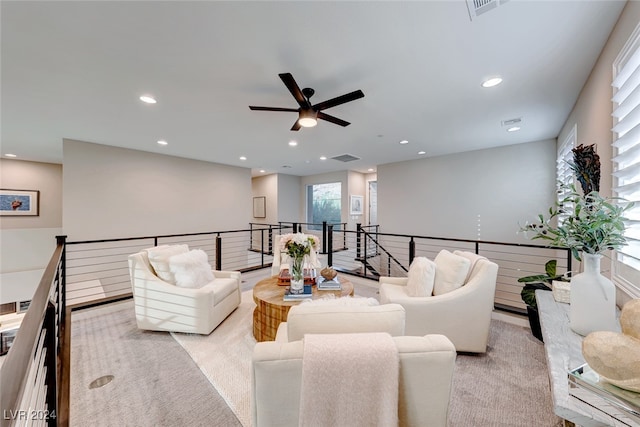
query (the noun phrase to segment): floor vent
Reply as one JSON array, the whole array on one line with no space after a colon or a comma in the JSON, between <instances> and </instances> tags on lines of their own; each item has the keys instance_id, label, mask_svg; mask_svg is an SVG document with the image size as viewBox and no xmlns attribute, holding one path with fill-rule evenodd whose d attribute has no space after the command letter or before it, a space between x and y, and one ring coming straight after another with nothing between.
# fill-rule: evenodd
<instances>
[{"instance_id":1,"label":"floor vent","mask_svg":"<svg viewBox=\"0 0 640 427\"><path fill-rule=\"evenodd\" d=\"M482 14L494 9L504 4L510 0L466 0L469 12L470 18L473 21L477 17Z\"/></svg>"},{"instance_id":2,"label":"floor vent","mask_svg":"<svg viewBox=\"0 0 640 427\"><path fill-rule=\"evenodd\" d=\"M357 157L350 154L344 154L338 156L332 157L333 160L337 160L343 162L348 162L356 160L357 160L361 159Z\"/></svg>"}]
</instances>

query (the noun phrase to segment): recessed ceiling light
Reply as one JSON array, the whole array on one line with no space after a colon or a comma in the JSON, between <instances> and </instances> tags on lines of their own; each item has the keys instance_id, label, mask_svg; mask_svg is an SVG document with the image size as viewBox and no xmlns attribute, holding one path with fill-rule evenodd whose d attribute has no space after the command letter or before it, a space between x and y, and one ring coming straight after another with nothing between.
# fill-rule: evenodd
<instances>
[{"instance_id":1,"label":"recessed ceiling light","mask_svg":"<svg viewBox=\"0 0 640 427\"><path fill-rule=\"evenodd\" d=\"M18 156L17 155L9 153L5 154L5 158L6 157L14 158Z\"/></svg>"},{"instance_id":2,"label":"recessed ceiling light","mask_svg":"<svg viewBox=\"0 0 640 427\"><path fill-rule=\"evenodd\" d=\"M493 87L499 84L503 81L502 78L498 77L492 77L494 78L490 78L482 82L482 87L488 88Z\"/></svg>"},{"instance_id":3,"label":"recessed ceiling light","mask_svg":"<svg viewBox=\"0 0 640 427\"><path fill-rule=\"evenodd\" d=\"M158 140L157 143L159 145L165 146L168 145L168 142L164 140Z\"/></svg>"},{"instance_id":4,"label":"recessed ceiling light","mask_svg":"<svg viewBox=\"0 0 640 427\"><path fill-rule=\"evenodd\" d=\"M521 128L517 126L514 126L509 128L508 127L507 132L512 132L519 131Z\"/></svg>"},{"instance_id":5,"label":"recessed ceiling light","mask_svg":"<svg viewBox=\"0 0 640 427\"><path fill-rule=\"evenodd\" d=\"M376 169L371 168L370 169L369 167L368 172L372 172Z\"/></svg>"},{"instance_id":6,"label":"recessed ceiling light","mask_svg":"<svg viewBox=\"0 0 640 427\"><path fill-rule=\"evenodd\" d=\"M320 160L325 160L328 158L326 156L322 156L321 155Z\"/></svg>"},{"instance_id":7,"label":"recessed ceiling light","mask_svg":"<svg viewBox=\"0 0 640 427\"><path fill-rule=\"evenodd\" d=\"M288 145L294 147L292 146L296 146L299 144L296 141L292 140L290 141L289 141Z\"/></svg>"},{"instance_id":8,"label":"recessed ceiling light","mask_svg":"<svg viewBox=\"0 0 640 427\"><path fill-rule=\"evenodd\" d=\"M427 154L426 153L426 151L420 151L416 154L421 155Z\"/></svg>"},{"instance_id":9,"label":"recessed ceiling light","mask_svg":"<svg viewBox=\"0 0 640 427\"><path fill-rule=\"evenodd\" d=\"M143 102L150 104L154 104L157 102L156 99L149 95L141 95L139 99Z\"/></svg>"},{"instance_id":10,"label":"recessed ceiling light","mask_svg":"<svg viewBox=\"0 0 640 427\"><path fill-rule=\"evenodd\" d=\"M263 169L259 170L260 173L264 173L267 172Z\"/></svg>"},{"instance_id":11,"label":"recessed ceiling light","mask_svg":"<svg viewBox=\"0 0 640 427\"><path fill-rule=\"evenodd\" d=\"M407 140L401 140L399 143L403 145L407 144L410 142Z\"/></svg>"},{"instance_id":12,"label":"recessed ceiling light","mask_svg":"<svg viewBox=\"0 0 640 427\"><path fill-rule=\"evenodd\" d=\"M241 156L238 158L242 161L248 160L247 159L247 157L243 156Z\"/></svg>"}]
</instances>

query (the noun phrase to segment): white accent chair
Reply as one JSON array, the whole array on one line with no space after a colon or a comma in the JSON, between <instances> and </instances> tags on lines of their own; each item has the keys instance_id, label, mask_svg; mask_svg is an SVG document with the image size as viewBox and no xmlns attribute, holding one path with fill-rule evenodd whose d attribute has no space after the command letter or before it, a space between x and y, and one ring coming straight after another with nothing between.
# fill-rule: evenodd
<instances>
[{"instance_id":1,"label":"white accent chair","mask_svg":"<svg viewBox=\"0 0 640 427\"><path fill-rule=\"evenodd\" d=\"M241 297L240 290L240 272L234 271L221 271L213 270L214 280L200 288L185 288L168 283L157 276L149 260L147 249L131 255L128 258L137 325L140 329L160 331L168 331L203 334L209 334L230 314L239 306Z\"/></svg>"},{"instance_id":2,"label":"white accent chair","mask_svg":"<svg viewBox=\"0 0 640 427\"><path fill-rule=\"evenodd\" d=\"M402 305L406 312L406 335L419 336L430 334L442 334L449 338L458 352L484 353L486 351L494 302L498 265L480 256L471 267L464 285L445 294L420 297L409 296L407 292L407 277L379 277L380 304L393 303ZM454 254L471 257L470 253L455 251Z\"/></svg>"},{"instance_id":3,"label":"white accent chair","mask_svg":"<svg viewBox=\"0 0 640 427\"><path fill-rule=\"evenodd\" d=\"M429 335L424 337L406 336L393 337L398 350L400 365L398 413L399 426L420 426L443 427L447 425L448 413L456 354L454 346L449 339L441 335ZM252 388L251 395L253 427L269 426L290 427L298 426L302 375L303 353L303 341L282 342L272 341L257 343L254 349L252 363ZM357 370L358 364L354 359L353 369ZM354 400L361 397L353 395Z\"/></svg>"},{"instance_id":4,"label":"white accent chair","mask_svg":"<svg viewBox=\"0 0 640 427\"><path fill-rule=\"evenodd\" d=\"M289 256L285 253L281 252L280 243L280 235L273 234L272 237L272 250L273 254L272 271L272 276L279 275L280 271L285 269L289 269ZM309 255L309 261L305 263L304 268L310 268L321 269L321 262L319 261L317 252L312 249Z\"/></svg>"}]
</instances>

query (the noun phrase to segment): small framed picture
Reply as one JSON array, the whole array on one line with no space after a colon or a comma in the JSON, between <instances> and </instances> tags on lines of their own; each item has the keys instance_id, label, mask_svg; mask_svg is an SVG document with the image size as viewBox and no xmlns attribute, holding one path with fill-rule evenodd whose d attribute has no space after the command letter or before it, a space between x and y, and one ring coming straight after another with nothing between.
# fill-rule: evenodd
<instances>
[{"instance_id":1,"label":"small framed picture","mask_svg":"<svg viewBox=\"0 0 640 427\"><path fill-rule=\"evenodd\" d=\"M353 215L362 215L363 213L364 196L352 195L350 199L350 214Z\"/></svg>"},{"instance_id":2,"label":"small framed picture","mask_svg":"<svg viewBox=\"0 0 640 427\"><path fill-rule=\"evenodd\" d=\"M265 196L261 196L259 197L254 197L253 200L253 217L256 218L265 218L266 216L266 198Z\"/></svg>"},{"instance_id":3,"label":"small framed picture","mask_svg":"<svg viewBox=\"0 0 640 427\"><path fill-rule=\"evenodd\" d=\"M9 350L13 344L18 330L17 328L9 330L0 332L0 355L5 355Z\"/></svg>"},{"instance_id":4,"label":"small framed picture","mask_svg":"<svg viewBox=\"0 0 640 427\"><path fill-rule=\"evenodd\" d=\"M35 190L18 190L0 189L0 216L39 216L39 191Z\"/></svg>"}]
</instances>

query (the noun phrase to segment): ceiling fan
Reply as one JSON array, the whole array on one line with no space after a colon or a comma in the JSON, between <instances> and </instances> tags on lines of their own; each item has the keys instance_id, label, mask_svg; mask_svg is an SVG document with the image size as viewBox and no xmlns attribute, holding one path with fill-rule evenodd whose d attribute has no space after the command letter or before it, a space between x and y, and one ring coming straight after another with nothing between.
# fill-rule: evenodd
<instances>
[{"instance_id":1,"label":"ceiling fan","mask_svg":"<svg viewBox=\"0 0 640 427\"><path fill-rule=\"evenodd\" d=\"M291 73L281 73L279 76L300 106L298 109L290 108L253 106L249 106L250 110L265 111L294 112L298 112L299 116L290 131L297 131L302 127L314 127L317 123L317 119L321 119L345 127L351 123L327 114L322 111L329 108L358 99L364 97L364 93L359 90L343 95L312 105L310 99L315 93L314 89L310 88L305 88L301 90L293 77Z\"/></svg>"}]
</instances>

